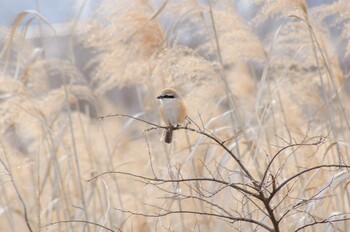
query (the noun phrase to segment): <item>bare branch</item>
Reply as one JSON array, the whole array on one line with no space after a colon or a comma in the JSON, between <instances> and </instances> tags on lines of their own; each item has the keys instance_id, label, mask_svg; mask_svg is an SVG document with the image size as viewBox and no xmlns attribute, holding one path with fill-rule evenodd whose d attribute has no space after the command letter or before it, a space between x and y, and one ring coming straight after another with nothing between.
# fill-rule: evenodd
<instances>
[{"instance_id":1,"label":"bare branch","mask_svg":"<svg viewBox=\"0 0 350 232\"><path fill-rule=\"evenodd\" d=\"M305 170L298 173L290 177L286 180L281 183L271 194L269 198L270 201L273 197L274 197L276 193L282 189L282 188L292 180L308 172L319 169L326 168L350 168L350 166L348 165L330 164L328 165L321 165L315 166L311 168L305 169Z\"/></svg>"},{"instance_id":2,"label":"bare branch","mask_svg":"<svg viewBox=\"0 0 350 232\"><path fill-rule=\"evenodd\" d=\"M211 133L206 133L205 131L188 127L186 126L178 126L173 128L173 130L185 130L199 134L203 135L212 140L222 147L225 151L229 153L229 154L238 164L243 171L244 173L250 180L256 186L256 182L253 177L248 170L243 164L240 160L228 147L224 145L225 141L222 141L214 135L209 134ZM124 114L108 114L110 115L103 116L99 116L98 119L102 119L110 117L124 117L131 118L155 127L150 129L158 129L156 128L166 129L169 127L165 126L161 126L157 124L149 122L145 120L139 118Z\"/></svg>"},{"instance_id":3,"label":"bare branch","mask_svg":"<svg viewBox=\"0 0 350 232\"><path fill-rule=\"evenodd\" d=\"M297 232L303 230L308 227L309 227L320 224L330 224L340 222L350 221L350 217L347 217L339 219L333 219L331 218L343 216L350 215L349 213L346 213L344 214L333 215L325 219L320 221L316 221L305 225L300 227L294 231Z\"/></svg>"},{"instance_id":4,"label":"bare branch","mask_svg":"<svg viewBox=\"0 0 350 232\"><path fill-rule=\"evenodd\" d=\"M58 221L46 224L46 225L41 226L42 228L45 227L53 226L53 225L65 223L80 223L93 225L97 227L101 228L108 231L115 232L115 230L109 228L94 222L91 222L83 220L61 220L63 221ZM121 231L119 228L118 231Z\"/></svg>"},{"instance_id":5,"label":"bare branch","mask_svg":"<svg viewBox=\"0 0 350 232\"><path fill-rule=\"evenodd\" d=\"M317 142L311 143L304 143L304 141L301 143L297 143L288 145L279 150L273 157L270 161L267 166L260 184L263 185L267 176L269 170L274 160L284 151L288 149L293 147L310 146L316 146L320 144L324 141L324 138L321 137Z\"/></svg>"},{"instance_id":6,"label":"bare branch","mask_svg":"<svg viewBox=\"0 0 350 232\"><path fill-rule=\"evenodd\" d=\"M173 214L189 214L196 215L209 216L216 217L224 219L227 219L234 222L246 222L255 224L269 231L274 231L273 229L262 223L258 221L252 219L240 217L235 217L227 216L219 214L202 212L196 211L188 211L184 210L178 211L166 211L165 213L153 214L138 213L126 210L119 209L115 209L124 213L129 213L136 216L140 216L153 218L164 217Z\"/></svg>"},{"instance_id":7,"label":"bare branch","mask_svg":"<svg viewBox=\"0 0 350 232\"><path fill-rule=\"evenodd\" d=\"M103 116L98 116L97 119L99 119L104 120L105 118L114 117L125 117L133 119L137 121L139 121L155 127L158 128L166 129L169 127L159 125L154 123L152 123L142 119L129 115L123 114L111 114Z\"/></svg>"},{"instance_id":8,"label":"bare branch","mask_svg":"<svg viewBox=\"0 0 350 232\"><path fill-rule=\"evenodd\" d=\"M278 185L276 180L279 174L285 166L286 162L279 168L277 173L271 175L271 182L267 182L271 167L277 158L285 151L290 148L294 148L298 149L305 146L316 146L317 148L325 141L325 137L317 137L307 138L307 134L299 143L294 139L293 144L288 144L278 150L268 162L266 168L260 181L255 180L245 164L238 158L224 142L213 133L201 127L189 118L187 119L195 125L194 128L187 125L174 127L173 130L184 130L204 136L214 143L211 145L218 145L233 158L240 168L236 172L243 177L249 179L250 183L231 183L231 181L226 181L219 171L215 176L203 161L202 164L209 174L209 178L205 177L183 178L180 168L177 168L177 177L171 175L170 179L158 178L155 173L151 162L151 167L154 177L147 177L127 172L114 171L110 171L99 174L88 180L91 181L104 175L111 174L123 175L134 178L143 183L153 185L163 191L172 195L165 198L181 200L194 199L207 204L212 208L211 213L200 211L188 211L180 209L175 211L161 208L159 212L155 214L150 214L119 210L134 215L159 218L172 214L187 214L211 216L235 222L239 221L251 223L270 231L279 231L279 223L300 205L295 203L289 205L283 215L278 218L275 211L284 202L288 199L291 199L289 194L293 191L293 186L291 189L287 188L287 194L274 206L271 205L271 200L276 196L278 192L288 184L299 177L311 171L326 168L350 168L348 165L334 164L328 164L320 165L308 168L293 175ZM237 190L254 206L254 210L250 211L243 216L235 217L221 205L205 199L213 197L227 187ZM191 190L191 194L184 194L167 190L160 186L166 183L171 183L175 185L183 183ZM101 117L98 118L102 119L114 116L131 118L141 122L153 126L144 132L160 129L167 129L168 127L155 124L139 118L123 114L114 114ZM255 211L262 212L271 222L274 228L271 228L260 221L254 220L252 216ZM192 182L196 183L211 182L221 184L215 191L210 191L199 185L191 186ZM329 223L348 220L335 219L329 220L329 218L322 221L318 221L314 218L314 223L306 224L303 228L317 224L324 223ZM147 138L145 137L150 160L152 157ZM315 200L318 194L302 202L304 203ZM230 172L234 172L223 165L219 165L216 169L223 168ZM198 194L198 196L193 196L192 191ZM312 142L315 138L320 138L316 141ZM293 141L293 137L289 140ZM272 186L272 190L268 187Z\"/></svg>"},{"instance_id":9,"label":"bare branch","mask_svg":"<svg viewBox=\"0 0 350 232\"><path fill-rule=\"evenodd\" d=\"M259 195L239 186L236 184L213 178L197 178L177 179L166 179L152 178L134 174L126 172L112 171L108 171L95 176L87 181L89 182L104 175L111 174L119 174L128 176L148 181L150 184L154 184L159 183L157 184L170 183L191 182L202 181L206 181L219 183L228 186L232 187L232 188L254 197L260 199L260 195Z\"/></svg>"}]
</instances>

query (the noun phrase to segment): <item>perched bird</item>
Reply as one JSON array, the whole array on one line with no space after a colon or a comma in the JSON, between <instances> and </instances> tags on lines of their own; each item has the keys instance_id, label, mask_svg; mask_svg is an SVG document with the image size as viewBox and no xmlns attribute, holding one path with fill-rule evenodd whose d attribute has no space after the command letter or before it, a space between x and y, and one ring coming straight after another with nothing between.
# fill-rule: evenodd
<instances>
[{"instance_id":1,"label":"perched bird","mask_svg":"<svg viewBox=\"0 0 350 232\"><path fill-rule=\"evenodd\" d=\"M156 98L160 100L160 111L163 121L169 126L165 133L164 138L164 142L166 143L170 143L172 142L173 132L174 127L178 126L178 125L183 123L185 121L187 114L187 110L185 104L185 103L181 97L174 89L170 88L167 88L162 91L161 95Z\"/></svg>"}]
</instances>

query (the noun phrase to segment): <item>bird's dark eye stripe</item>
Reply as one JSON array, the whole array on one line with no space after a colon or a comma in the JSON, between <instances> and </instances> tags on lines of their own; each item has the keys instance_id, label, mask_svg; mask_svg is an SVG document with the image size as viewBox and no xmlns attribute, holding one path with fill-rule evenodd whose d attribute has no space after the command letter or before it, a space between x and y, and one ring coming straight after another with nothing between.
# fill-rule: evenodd
<instances>
[{"instance_id":1,"label":"bird's dark eye stripe","mask_svg":"<svg viewBox=\"0 0 350 232\"><path fill-rule=\"evenodd\" d=\"M176 98L172 95L163 95L162 98Z\"/></svg>"}]
</instances>

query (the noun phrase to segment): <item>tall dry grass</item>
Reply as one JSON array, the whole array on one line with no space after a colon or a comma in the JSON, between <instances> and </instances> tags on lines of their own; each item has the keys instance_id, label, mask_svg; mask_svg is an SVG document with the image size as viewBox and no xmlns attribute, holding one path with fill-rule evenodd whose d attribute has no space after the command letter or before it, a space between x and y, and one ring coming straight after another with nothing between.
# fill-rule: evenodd
<instances>
[{"instance_id":1,"label":"tall dry grass","mask_svg":"<svg viewBox=\"0 0 350 232\"><path fill-rule=\"evenodd\" d=\"M267 195L290 177L309 168L321 165L349 166L350 125L349 118L349 97L350 3L345 0L309 7L307 1L298 0L244 1L175 1L120 0L102 2L88 21L76 20L56 29L37 12L27 11L17 15L11 28L1 27L0 100L0 174L0 231L262 231L275 228L270 212L279 220L280 231L295 231L304 227L306 231L348 231L350 210L349 179L348 168L319 168L299 176L282 188L267 205L248 194L212 181L202 181L197 179L209 178L243 186L248 191L255 184L245 174L250 173ZM188 125L224 141L221 145L204 135L184 129L175 131L174 143L168 146L159 141L162 128L147 130L151 126L134 118L161 125L156 97L164 87L174 87L181 93L187 104L192 122ZM247 172L224 150L223 145L240 160ZM101 120L97 117L117 113L131 116L108 117ZM34 22L41 23L37 34L32 38ZM197 180L187 182L175 181L192 178ZM253 220L267 226L262 226L248 220ZM159 183L159 179L173 180ZM247 220L232 220L240 217Z\"/></svg>"}]
</instances>

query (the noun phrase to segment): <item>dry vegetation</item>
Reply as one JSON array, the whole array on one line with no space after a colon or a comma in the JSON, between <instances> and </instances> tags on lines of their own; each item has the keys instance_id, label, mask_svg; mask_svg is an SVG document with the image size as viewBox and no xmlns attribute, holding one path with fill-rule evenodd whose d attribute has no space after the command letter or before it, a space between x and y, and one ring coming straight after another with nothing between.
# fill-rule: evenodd
<instances>
[{"instance_id":1,"label":"dry vegetation","mask_svg":"<svg viewBox=\"0 0 350 232\"><path fill-rule=\"evenodd\" d=\"M0 231L279 231L348 231L350 227L349 154L350 138L349 105L350 5L349 0L339 0L327 5L309 6L302 0L209 1L205 4L197 0L176 1L119 0L102 2L88 21L75 20L61 29L55 28L35 11L24 12L18 15L11 28L1 28L0 73ZM159 115L156 97L164 87L173 87L179 90L188 104L190 123L176 130L174 141L170 146L159 141L163 129ZM27 36L34 22L41 22L35 39Z\"/></svg>"}]
</instances>

